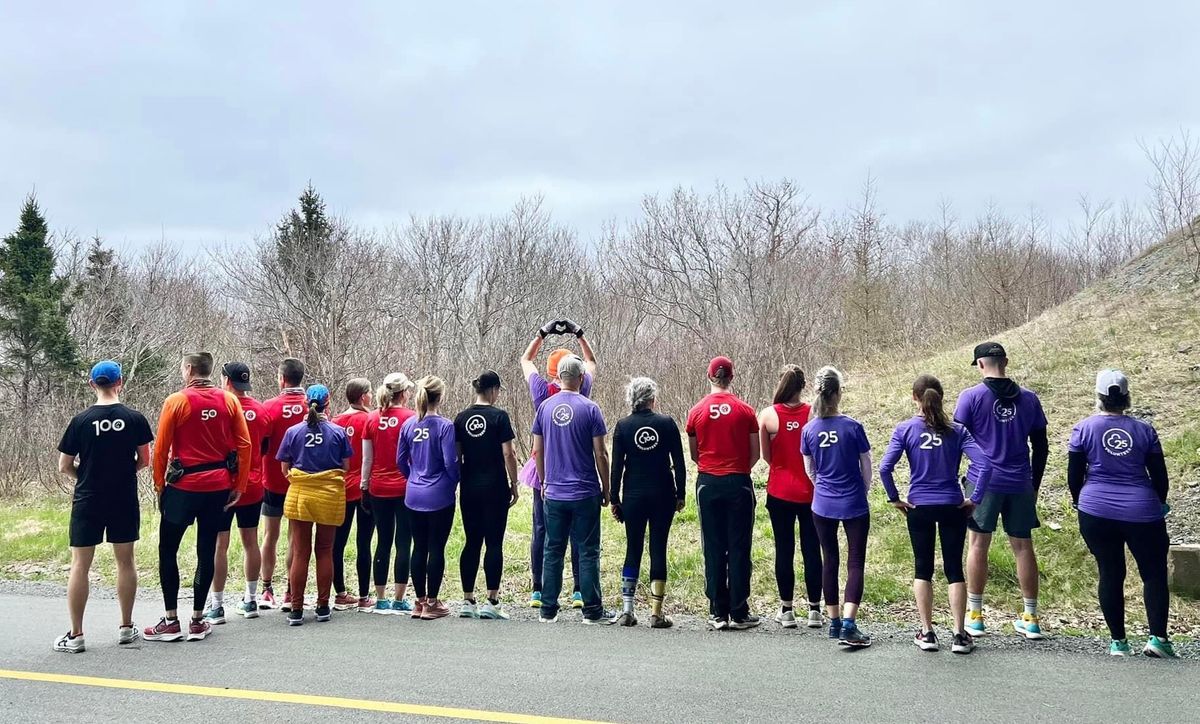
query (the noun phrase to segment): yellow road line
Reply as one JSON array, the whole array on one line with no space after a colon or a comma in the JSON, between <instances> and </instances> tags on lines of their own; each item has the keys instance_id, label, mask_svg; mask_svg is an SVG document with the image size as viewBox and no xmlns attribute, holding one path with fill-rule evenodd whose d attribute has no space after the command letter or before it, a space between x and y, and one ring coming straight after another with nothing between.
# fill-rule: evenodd
<instances>
[{"instance_id":1,"label":"yellow road line","mask_svg":"<svg viewBox=\"0 0 1200 724\"><path fill-rule=\"evenodd\" d=\"M0 669L0 679L8 679L166 693L307 705L424 716L517 724L598 724L592 721L482 710L314 695L165 683L156 682L63 674Z\"/></svg>"}]
</instances>

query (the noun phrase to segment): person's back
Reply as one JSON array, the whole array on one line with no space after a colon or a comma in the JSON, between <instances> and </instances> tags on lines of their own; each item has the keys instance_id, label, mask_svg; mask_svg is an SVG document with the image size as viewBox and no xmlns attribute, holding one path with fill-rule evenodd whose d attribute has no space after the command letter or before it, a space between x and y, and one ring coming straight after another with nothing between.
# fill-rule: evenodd
<instances>
[{"instance_id":1,"label":"person's back","mask_svg":"<svg viewBox=\"0 0 1200 724\"><path fill-rule=\"evenodd\" d=\"M173 436L161 436L164 444L169 442L171 459L179 462L186 472L174 485L181 490L196 492L209 492L229 489L234 484L231 469L217 464L225 462L237 447L233 432L232 418L242 414L240 404L234 396L224 390L210 386L190 386L168 397L164 405L163 416L171 415L174 419ZM197 467L209 468L193 472L188 470Z\"/></svg>"},{"instance_id":2,"label":"person's back","mask_svg":"<svg viewBox=\"0 0 1200 724\"><path fill-rule=\"evenodd\" d=\"M614 447L618 446L623 453L621 486L623 498L668 496L674 499L682 499L684 479L682 441L677 423L672 417L643 408L618 421L614 431ZM680 469L674 470L673 459Z\"/></svg>"},{"instance_id":3,"label":"person's back","mask_svg":"<svg viewBox=\"0 0 1200 724\"><path fill-rule=\"evenodd\" d=\"M804 468L801 444L802 432L811 415L811 407L806 403L795 405L779 403L772 405L778 420L778 428L770 441L770 466L767 484L767 494L788 502L811 503L813 496L813 485Z\"/></svg>"},{"instance_id":4,"label":"person's back","mask_svg":"<svg viewBox=\"0 0 1200 724\"><path fill-rule=\"evenodd\" d=\"M510 490L505 467L504 443L511 442L515 437L510 418L506 411L492 405L476 403L460 412L453 422L455 437L462 451L461 484L464 490L495 490L503 493Z\"/></svg>"},{"instance_id":5,"label":"person's back","mask_svg":"<svg viewBox=\"0 0 1200 724\"><path fill-rule=\"evenodd\" d=\"M1077 424L1070 435L1069 451L1083 453L1087 458L1086 482L1079 495L1078 509L1092 515L1132 522L1151 522L1162 519L1162 504L1152 485L1147 465L1148 458L1153 454L1162 455L1162 448L1157 433L1151 425L1125 415L1094 414Z\"/></svg>"},{"instance_id":6,"label":"person's back","mask_svg":"<svg viewBox=\"0 0 1200 724\"><path fill-rule=\"evenodd\" d=\"M860 458L870 447L864 428L859 422L847 416L840 415L814 418L804 427L802 435L802 453L813 458L814 480L813 512L826 518L847 519L864 515L869 511Z\"/></svg>"},{"instance_id":7,"label":"person's back","mask_svg":"<svg viewBox=\"0 0 1200 724\"><path fill-rule=\"evenodd\" d=\"M318 473L334 470L343 470L344 461L352 455L346 430L324 418L314 425L304 422L300 422L287 429L279 448L286 451L292 467L307 473Z\"/></svg>"},{"instance_id":8,"label":"person's back","mask_svg":"<svg viewBox=\"0 0 1200 724\"><path fill-rule=\"evenodd\" d=\"M351 446L352 454L350 460L349 469L346 473L346 484L347 500L351 502L358 500L362 495L359 486L361 479L362 457L362 444L366 427L369 423L371 413L365 410L351 409L335 417L333 423L344 429Z\"/></svg>"},{"instance_id":9,"label":"person's back","mask_svg":"<svg viewBox=\"0 0 1200 724\"><path fill-rule=\"evenodd\" d=\"M73 493L73 503L85 505L96 504L111 508L130 505L136 510L138 504L137 481L138 458L137 448L152 441L153 435L148 422L142 414L119 402L112 404L95 404L72 418L59 445L59 452L79 458L76 481Z\"/></svg>"},{"instance_id":10,"label":"person's back","mask_svg":"<svg viewBox=\"0 0 1200 724\"><path fill-rule=\"evenodd\" d=\"M548 398L540 407L535 419L533 434L544 436L545 456L545 495L548 499L565 501L580 500L601 493L592 439L607 433L598 404L578 393L564 390Z\"/></svg>"},{"instance_id":11,"label":"person's back","mask_svg":"<svg viewBox=\"0 0 1200 724\"><path fill-rule=\"evenodd\" d=\"M239 505L246 505L259 502L263 499L265 471L264 467L263 442L269 436L270 422L268 411L263 403L248 395L241 395L239 399L250 436L251 446L251 456L250 471L246 491L239 501Z\"/></svg>"},{"instance_id":12,"label":"person's back","mask_svg":"<svg viewBox=\"0 0 1200 724\"><path fill-rule=\"evenodd\" d=\"M1035 393L1023 388L1009 378L988 378L979 384L963 392L958 398L953 420L963 425L976 441L991 464L992 474L987 490L999 493L1022 493L1033 489L1034 481L1029 440L1035 430L1047 428L1047 421L1040 402ZM978 466L971 466L967 476L974 485L979 481Z\"/></svg>"},{"instance_id":13,"label":"person's back","mask_svg":"<svg viewBox=\"0 0 1200 724\"><path fill-rule=\"evenodd\" d=\"M690 410L687 420L687 431L690 436L695 436L699 453L698 468L700 472L714 475L749 474L752 466L750 436L758 432L757 418L754 409L728 390L711 393L702 399Z\"/></svg>"},{"instance_id":14,"label":"person's back","mask_svg":"<svg viewBox=\"0 0 1200 724\"><path fill-rule=\"evenodd\" d=\"M422 419L410 418L402 427L397 454L397 468L408 478L405 496L406 505L412 510L427 511L440 510L453 504L455 491L460 475L456 447L454 423L439 415L428 415Z\"/></svg>"},{"instance_id":15,"label":"person's back","mask_svg":"<svg viewBox=\"0 0 1200 724\"><path fill-rule=\"evenodd\" d=\"M283 439L288 430L303 420L307 410L304 390L298 386L286 388L277 396L268 400L263 403L269 421L268 432L269 443L265 453L263 482L266 490L276 494L283 494L287 492L288 482L276 460Z\"/></svg>"},{"instance_id":16,"label":"person's back","mask_svg":"<svg viewBox=\"0 0 1200 724\"><path fill-rule=\"evenodd\" d=\"M364 439L371 441L373 449L370 483L370 494L374 497L404 497L407 485L407 478L397 467L397 451L401 430L404 424L417 413L406 407L392 406L382 410L373 411L367 421Z\"/></svg>"},{"instance_id":17,"label":"person's back","mask_svg":"<svg viewBox=\"0 0 1200 724\"><path fill-rule=\"evenodd\" d=\"M963 498L959 483L959 471L965 447L972 438L960 424L953 423L944 431L933 430L921 415L917 415L899 424L893 434L892 443L880 464L886 464L891 458L894 446L898 445L908 461L910 469L908 501L916 505L959 505ZM891 481L890 473L884 480L885 485ZM888 489L889 497L894 490Z\"/></svg>"}]
</instances>

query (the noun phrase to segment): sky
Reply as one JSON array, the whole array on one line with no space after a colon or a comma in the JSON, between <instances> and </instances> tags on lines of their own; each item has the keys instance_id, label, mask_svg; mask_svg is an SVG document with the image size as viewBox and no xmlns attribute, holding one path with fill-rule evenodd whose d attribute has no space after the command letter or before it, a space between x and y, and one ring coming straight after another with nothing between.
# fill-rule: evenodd
<instances>
[{"instance_id":1,"label":"sky","mask_svg":"<svg viewBox=\"0 0 1200 724\"><path fill-rule=\"evenodd\" d=\"M13 0L0 4L0 234L14 226L23 196L35 189L53 228L86 236L98 234L116 248L135 248L161 240L196 245L243 244L266 231L311 180L333 210L364 226L403 224L412 214L502 214L523 196L542 194L556 219L595 239L605 221L633 218L644 195L790 177L821 207L842 208L852 203L868 174L876 180L879 201L892 221L934 217L943 197L968 216L991 203L1019 215L1034 206L1056 224L1072 217L1080 193L1096 199L1141 199L1149 169L1138 144L1200 127L1200 98L1193 75L1200 66L1200 2L896 2L892 0L821 2L454 2L450 3L202 2L89 3Z\"/></svg>"}]
</instances>

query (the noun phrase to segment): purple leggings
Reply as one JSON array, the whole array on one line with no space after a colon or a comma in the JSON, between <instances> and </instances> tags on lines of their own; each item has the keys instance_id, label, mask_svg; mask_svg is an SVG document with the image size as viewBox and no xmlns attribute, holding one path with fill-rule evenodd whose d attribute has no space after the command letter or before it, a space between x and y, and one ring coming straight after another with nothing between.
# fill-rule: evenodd
<instances>
[{"instance_id":1,"label":"purple leggings","mask_svg":"<svg viewBox=\"0 0 1200 724\"><path fill-rule=\"evenodd\" d=\"M845 529L848 550L847 577L844 599L845 603L860 604L864 588L864 576L867 541L870 524L869 513L858 517L844 520L822 517L814 512L812 516L822 551L822 584L826 606L839 605L838 579L840 564L840 555L838 537L839 522Z\"/></svg>"}]
</instances>

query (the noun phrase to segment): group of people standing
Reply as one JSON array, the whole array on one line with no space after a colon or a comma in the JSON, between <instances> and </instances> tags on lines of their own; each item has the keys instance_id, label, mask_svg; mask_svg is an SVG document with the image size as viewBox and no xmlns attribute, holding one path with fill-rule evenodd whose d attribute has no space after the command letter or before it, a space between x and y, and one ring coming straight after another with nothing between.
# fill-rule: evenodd
<instances>
[{"instance_id":1,"label":"group of people standing","mask_svg":"<svg viewBox=\"0 0 1200 724\"><path fill-rule=\"evenodd\" d=\"M71 520L72 569L67 590L72 629L54 644L58 651L82 652L88 572L95 546L107 538L116 554L122 620L118 641L202 639L225 620L228 546L234 520L245 550L245 590L233 609L248 619L279 606L292 626L304 624L309 569L315 559L315 620L328 622L336 609L437 619L452 613L442 597L447 545L459 503L465 543L459 561L463 593L458 616L507 620L499 599L508 511L520 498L520 482L534 489L530 601L544 624L559 621L567 547L575 584L567 605L581 609L583 624L637 626L634 602L648 538L650 627L666 629L667 553L672 518L685 507L687 467L678 422L657 410L658 384L646 377L632 378L627 387L628 414L615 425L610 452L606 419L590 397L597 361L580 325L564 319L543 325L520 359L534 409L531 459L518 471L511 418L497 404L503 386L499 374L487 370L472 382L476 401L452 419L440 414L447 387L440 378L390 374L373 394L368 379L352 379L344 389L348 409L334 416L328 387L304 384L304 363L288 358L279 366L279 395L262 403L252 398L249 366L227 362L216 385L211 354L186 354L180 366L185 388L165 401L155 437L143 416L119 403L122 375L116 362L100 362L90 372L97 403L71 421L60 445L60 469L77 480ZM870 527L871 446L863 425L840 412L844 379L832 366L818 371L809 405L805 373L795 364L783 368L772 405L758 413L732 391L735 364L721 355L706 368L711 391L688 412L684 428L694 466L711 629L741 630L762 623L750 609L751 548L757 499L750 473L761 456L769 468L765 502L773 532L780 626L828 627L828 637L847 647L868 647L872 638L857 625ZM1030 640L1043 638L1038 609L1038 572L1031 531L1038 526L1036 499L1048 456L1047 422L1037 396L1009 379L1003 346L985 342L972 359L984 380L961 394L952 417L945 413L941 382L922 374L911 388L916 414L896 427L878 469L888 501L906 518L914 555L913 589L921 622L913 643L926 652L940 648L933 624L932 581L939 538L953 621L952 651L967 654L987 629L982 606L991 537L1001 522L1015 554L1024 610L1013 629ZM1110 369L1097 378L1098 414L1079 423L1071 437L1068 483L1079 510L1081 532L1100 567L1100 600L1117 656L1131 653L1124 629L1125 546L1131 548L1143 577L1151 635L1144 654L1174 657L1166 629L1166 467L1154 428L1128 417L1128 380ZM135 473L151 465L159 509L159 567L166 614L140 633L131 620L136 579L132 550L140 532ZM626 530L619 611L604 607L600 568L600 515L605 506ZM197 550L191 617L182 622L177 610L179 545L194 524ZM273 578L282 519L288 519L287 590L277 599ZM546 337L576 336L582 355L561 348L550 353L545 377L534 364ZM799 540L807 607L797 616L795 556ZM347 586L343 560L354 529L357 589ZM902 497L893 477L902 456L910 466L908 493ZM478 601L474 589L482 557L487 596ZM848 552L844 585L839 585L841 538ZM968 459L969 498L959 480L963 456Z\"/></svg>"}]
</instances>

